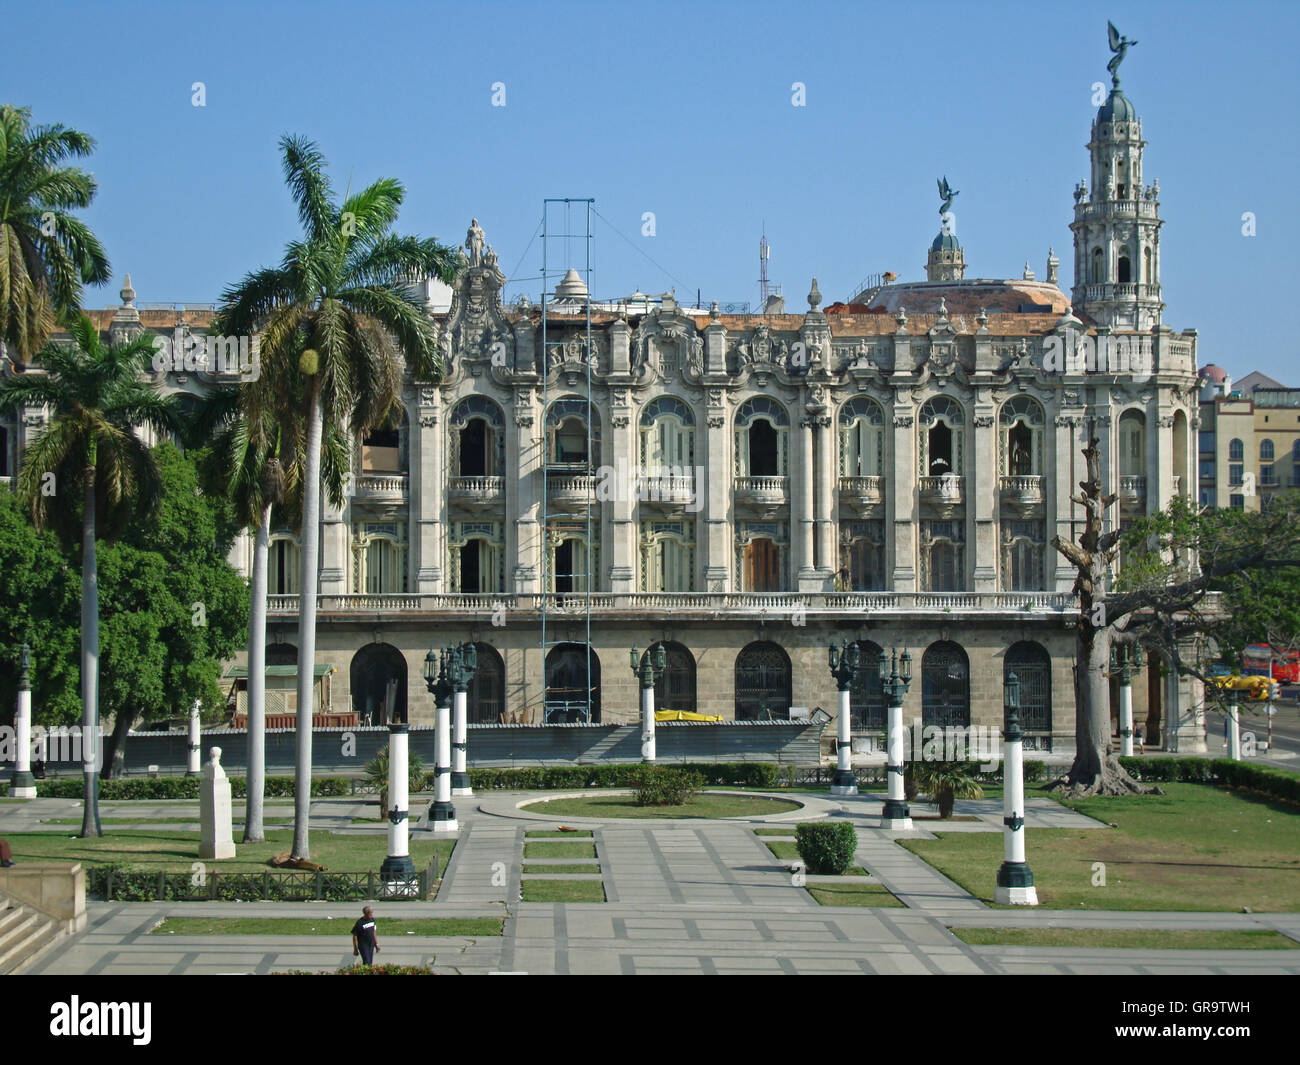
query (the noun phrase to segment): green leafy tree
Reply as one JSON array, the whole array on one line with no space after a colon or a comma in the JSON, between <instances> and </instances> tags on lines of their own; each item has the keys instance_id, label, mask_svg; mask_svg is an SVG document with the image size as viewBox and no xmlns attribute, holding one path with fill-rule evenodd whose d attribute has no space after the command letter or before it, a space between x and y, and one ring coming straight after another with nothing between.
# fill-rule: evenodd
<instances>
[{"instance_id":1,"label":"green leafy tree","mask_svg":"<svg viewBox=\"0 0 1300 1065\"><path fill-rule=\"evenodd\" d=\"M163 434L176 429L176 408L141 378L155 351L152 337L145 333L122 343L104 344L89 317L81 315L71 329L72 344L52 342L42 350L39 361L45 373L26 373L0 382L0 413L9 413L27 406L49 406L53 415L26 450L14 484L38 529L53 529L67 545L81 540L81 679L83 736L98 738L100 644L97 539L117 540L131 522L138 522L157 506L161 485L153 455L134 430L139 425ZM98 768L88 759L84 773L83 837L102 835L97 806Z\"/></svg>"},{"instance_id":2,"label":"green leafy tree","mask_svg":"<svg viewBox=\"0 0 1300 1065\"><path fill-rule=\"evenodd\" d=\"M32 359L52 335L60 319L67 320L80 301L83 284L102 284L110 278L110 264L96 236L71 211L89 206L97 190L93 176L79 168L63 165L71 158L88 156L96 144L87 134L58 125L32 127L30 109L4 105L0 107L0 338L19 367Z\"/></svg>"},{"instance_id":3,"label":"green leafy tree","mask_svg":"<svg viewBox=\"0 0 1300 1065\"><path fill-rule=\"evenodd\" d=\"M260 333L261 371L277 394L276 407L302 469L301 558L294 858L308 859L312 727L322 448L331 426L339 436L363 434L379 424L399 398L404 369L422 380L436 380L442 373L434 325L409 287L411 277L434 276L450 283L460 255L436 240L394 235L391 230L406 192L401 184L384 178L338 203L325 169L326 161L314 143L287 135L281 141L285 177L298 210L304 238L289 244L280 265L253 272L223 294L220 319L229 336Z\"/></svg>"}]
</instances>

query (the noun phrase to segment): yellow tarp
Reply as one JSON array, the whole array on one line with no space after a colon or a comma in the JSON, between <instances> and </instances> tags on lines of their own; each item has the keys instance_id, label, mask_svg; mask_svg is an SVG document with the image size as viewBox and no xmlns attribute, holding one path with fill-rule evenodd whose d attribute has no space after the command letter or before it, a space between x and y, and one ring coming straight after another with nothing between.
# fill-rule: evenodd
<instances>
[{"instance_id":1,"label":"yellow tarp","mask_svg":"<svg viewBox=\"0 0 1300 1065\"><path fill-rule=\"evenodd\" d=\"M721 716L713 715L705 715L692 712L669 710L656 711L655 717L657 722L676 721L693 721L714 722L723 720Z\"/></svg>"}]
</instances>

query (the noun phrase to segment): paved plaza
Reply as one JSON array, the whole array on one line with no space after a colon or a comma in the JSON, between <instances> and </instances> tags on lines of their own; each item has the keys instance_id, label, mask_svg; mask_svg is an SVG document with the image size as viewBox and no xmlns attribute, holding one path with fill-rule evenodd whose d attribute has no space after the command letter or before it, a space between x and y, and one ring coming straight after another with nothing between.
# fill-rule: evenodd
<instances>
[{"instance_id":1,"label":"paved plaza","mask_svg":"<svg viewBox=\"0 0 1300 1065\"><path fill-rule=\"evenodd\" d=\"M556 795L499 793L457 800L462 832L435 903L376 903L383 962L428 965L443 973L618 974L649 973L1299 973L1300 951L1230 951L1045 948L966 945L948 927L1047 927L1129 929L1249 929L1278 931L1300 942L1300 914L1170 913L998 909L987 906L893 841L898 835L871 827L880 809L880 796L841 798L798 794L805 809L759 821L563 820L519 808L520 803ZM348 932L360 906L334 903L89 903L89 930L42 958L30 972L67 974L186 974L265 973L294 968L333 968L353 963ZM818 904L752 829L787 826L813 818L845 818L858 828L857 862L904 903L904 908L829 907ZM561 824L592 831L597 856L585 878L603 882L606 903L520 902L522 879L562 859L528 859L529 873L522 871L525 831ZM309 917L338 922L338 936L149 935L169 915L201 917ZM384 918L504 916L504 936L432 937L384 935ZM37 823L80 809L74 800L37 800L24 805L5 804L0 822L6 832L76 829ZM1046 827L1107 828L1048 799L1030 799L1026 813L1032 859L1032 830ZM313 828L373 832L379 828L343 826L368 810L360 799L327 799L313 803ZM960 801L956 810L980 820L943 824L942 831L999 831L1001 812L998 800ZM185 817L194 803L105 804L104 816ZM270 803L267 818L289 815L289 805ZM911 835L930 837L923 826Z\"/></svg>"}]
</instances>

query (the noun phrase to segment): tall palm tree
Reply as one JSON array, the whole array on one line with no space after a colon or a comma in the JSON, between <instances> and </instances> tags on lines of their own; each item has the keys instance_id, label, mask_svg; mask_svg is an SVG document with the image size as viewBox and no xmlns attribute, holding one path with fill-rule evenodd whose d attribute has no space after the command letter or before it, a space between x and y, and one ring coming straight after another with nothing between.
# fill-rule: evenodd
<instances>
[{"instance_id":1,"label":"tall palm tree","mask_svg":"<svg viewBox=\"0 0 1300 1065\"><path fill-rule=\"evenodd\" d=\"M300 457L302 472L300 626L298 670L294 858L308 859L316 610L318 571L322 441L329 432L363 434L378 424L399 399L404 368L421 380L438 380L442 371L433 324L408 286L412 276L435 277L451 282L460 253L434 240L391 233L406 190L394 179L381 179L337 204L322 155L314 143L287 135L280 140L284 172L304 230L303 239L289 243L280 265L253 272L223 294L221 318L233 335L261 334L261 372L277 395L276 405L285 426L295 434L294 453Z\"/></svg>"},{"instance_id":2,"label":"tall palm tree","mask_svg":"<svg viewBox=\"0 0 1300 1065\"><path fill-rule=\"evenodd\" d=\"M23 366L46 344L62 316L66 318L79 304L82 284L102 284L110 278L110 266L103 248L87 226L68 211L89 206L98 188L92 176L79 168L64 166L65 159L88 156L96 143L84 133L58 125L30 127L31 109L4 105L0 107L0 335L16 365Z\"/></svg>"},{"instance_id":3,"label":"tall palm tree","mask_svg":"<svg viewBox=\"0 0 1300 1065\"><path fill-rule=\"evenodd\" d=\"M155 353L153 337L146 333L120 343L104 345L92 321L82 314L71 328L72 345L51 341L38 356L44 374L28 373L0 382L0 414L28 405L51 407L53 416L27 449L15 485L37 528L53 528L67 544L75 543L79 532L82 546L82 653L84 804L82 837L101 836L97 802L99 620L96 556L96 538L116 539L130 522L138 522L156 506L162 483L152 452L133 429L146 426L159 433L176 431L179 423L173 400L163 398L142 376Z\"/></svg>"},{"instance_id":4,"label":"tall palm tree","mask_svg":"<svg viewBox=\"0 0 1300 1065\"><path fill-rule=\"evenodd\" d=\"M301 510L301 480L297 463L286 448L286 436L264 391L253 381L242 386L217 388L202 398L186 430L188 446L207 449L201 467L204 491L229 498L244 526L255 530L248 643L248 743L246 809L243 843L265 841L264 808L265 786L265 664L269 539L277 509L283 517ZM322 465L327 490L336 505L341 505L346 477L346 443L336 434L325 442ZM225 324L215 318L212 328L219 336Z\"/></svg>"}]
</instances>

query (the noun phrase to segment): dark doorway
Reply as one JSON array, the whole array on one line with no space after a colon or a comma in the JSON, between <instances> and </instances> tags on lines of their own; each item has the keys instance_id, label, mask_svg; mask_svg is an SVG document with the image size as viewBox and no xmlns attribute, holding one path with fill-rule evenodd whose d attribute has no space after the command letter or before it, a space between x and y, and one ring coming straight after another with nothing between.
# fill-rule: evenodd
<instances>
[{"instance_id":1,"label":"dark doorway","mask_svg":"<svg viewBox=\"0 0 1300 1065\"><path fill-rule=\"evenodd\" d=\"M788 720L792 693L792 676L790 660L783 649L776 644L767 641L753 643L744 648L737 657L735 669L735 720Z\"/></svg>"},{"instance_id":2,"label":"dark doorway","mask_svg":"<svg viewBox=\"0 0 1300 1065\"><path fill-rule=\"evenodd\" d=\"M676 642L663 642L667 661L665 671L655 683L655 710L675 710L696 713L696 663L688 649ZM649 651L642 653L642 663Z\"/></svg>"},{"instance_id":3,"label":"dark doorway","mask_svg":"<svg viewBox=\"0 0 1300 1065\"><path fill-rule=\"evenodd\" d=\"M461 431L460 446L460 476L488 476L494 473L490 466L492 444L491 439L492 434L485 420L481 418L476 418L469 421Z\"/></svg>"},{"instance_id":4,"label":"dark doorway","mask_svg":"<svg viewBox=\"0 0 1300 1065\"><path fill-rule=\"evenodd\" d=\"M946 424L941 421L935 423L930 429L928 438L929 458L929 472L932 477L956 472L953 468L952 443L952 433Z\"/></svg>"},{"instance_id":5,"label":"dark doorway","mask_svg":"<svg viewBox=\"0 0 1300 1065\"><path fill-rule=\"evenodd\" d=\"M407 667L405 658L398 649L388 644L372 643L362 648L354 655L350 670L353 709L362 724L383 725L393 720L407 722Z\"/></svg>"},{"instance_id":6,"label":"dark doorway","mask_svg":"<svg viewBox=\"0 0 1300 1065\"><path fill-rule=\"evenodd\" d=\"M585 644L563 643L553 648L547 656L545 723L600 722L600 664L596 652Z\"/></svg>"},{"instance_id":7,"label":"dark doorway","mask_svg":"<svg viewBox=\"0 0 1300 1065\"><path fill-rule=\"evenodd\" d=\"M474 644L477 654L477 667L469 688L467 714L469 722L479 724L499 724L505 712L504 684L505 678L504 664L500 655L491 645L479 642Z\"/></svg>"},{"instance_id":8,"label":"dark doorway","mask_svg":"<svg viewBox=\"0 0 1300 1065\"><path fill-rule=\"evenodd\" d=\"M961 647L954 643L941 641L930 646L924 654L922 664L922 678L923 726L968 727L970 723L970 684L968 659Z\"/></svg>"},{"instance_id":9,"label":"dark doorway","mask_svg":"<svg viewBox=\"0 0 1300 1065\"><path fill-rule=\"evenodd\" d=\"M780 592L780 553L778 545L769 539L759 538L746 545L744 553L745 563L745 587L747 591L762 592Z\"/></svg>"},{"instance_id":10,"label":"dark doorway","mask_svg":"<svg viewBox=\"0 0 1300 1065\"><path fill-rule=\"evenodd\" d=\"M780 475L778 451L778 432L768 421L760 419L753 422L749 430L749 476L775 476Z\"/></svg>"}]
</instances>

